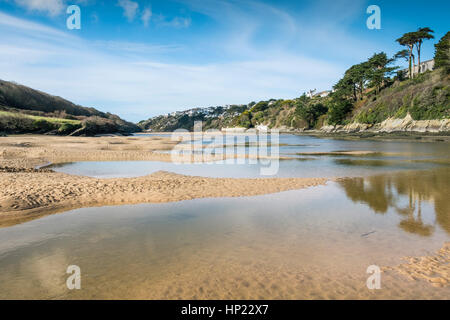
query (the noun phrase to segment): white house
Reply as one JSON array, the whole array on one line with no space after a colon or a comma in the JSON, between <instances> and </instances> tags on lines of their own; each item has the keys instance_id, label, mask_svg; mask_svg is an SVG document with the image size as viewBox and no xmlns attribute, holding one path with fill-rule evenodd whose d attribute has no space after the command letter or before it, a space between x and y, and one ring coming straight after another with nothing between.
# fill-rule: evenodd
<instances>
[{"instance_id":1,"label":"white house","mask_svg":"<svg viewBox=\"0 0 450 320\"><path fill-rule=\"evenodd\" d=\"M318 93L313 96L315 97L326 97L333 91L329 90L325 90L327 91L323 91Z\"/></svg>"},{"instance_id":2,"label":"white house","mask_svg":"<svg viewBox=\"0 0 450 320\"><path fill-rule=\"evenodd\" d=\"M415 75L419 73L423 73L427 71L431 71L435 69L434 68L435 63L434 59L433 59L422 62L420 65L416 65L413 69L413 74ZM406 76L404 77L409 77L409 68L407 68L400 71Z\"/></svg>"}]
</instances>

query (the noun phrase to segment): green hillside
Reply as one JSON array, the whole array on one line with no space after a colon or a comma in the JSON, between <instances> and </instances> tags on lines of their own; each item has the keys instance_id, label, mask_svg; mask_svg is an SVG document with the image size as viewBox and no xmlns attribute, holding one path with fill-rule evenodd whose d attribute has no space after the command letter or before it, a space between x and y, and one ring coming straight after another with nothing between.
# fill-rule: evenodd
<instances>
[{"instance_id":1,"label":"green hillside","mask_svg":"<svg viewBox=\"0 0 450 320\"><path fill-rule=\"evenodd\" d=\"M0 80L0 132L9 133L39 133L69 135L90 135L112 133L120 133L125 134L142 130L133 123L128 122L113 114L101 112L93 108L89 108L77 105L67 100L11 82Z\"/></svg>"},{"instance_id":2,"label":"green hillside","mask_svg":"<svg viewBox=\"0 0 450 320\"><path fill-rule=\"evenodd\" d=\"M226 127L238 127L253 128L259 125L266 125L270 128L275 128L295 130L318 129L326 125L344 125L357 122L371 125L380 123L388 118L405 118L408 113L415 120L436 120L450 118L450 31L436 45L434 71L401 71L394 65L398 59L406 59L413 67L412 55L406 50L399 51L395 56L390 58L384 52L376 53L365 61L350 67L333 87L333 92L328 95L317 95L309 98L305 95L289 100L277 100L273 99L245 105L222 107L198 108L157 117L142 121L138 125L145 130L162 131L170 131L180 128L192 130L194 121L203 121L203 129L220 129ZM417 31L408 33L396 40L403 46L407 43L414 43L433 38L431 28L422 28Z\"/></svg>"}]
</instances>

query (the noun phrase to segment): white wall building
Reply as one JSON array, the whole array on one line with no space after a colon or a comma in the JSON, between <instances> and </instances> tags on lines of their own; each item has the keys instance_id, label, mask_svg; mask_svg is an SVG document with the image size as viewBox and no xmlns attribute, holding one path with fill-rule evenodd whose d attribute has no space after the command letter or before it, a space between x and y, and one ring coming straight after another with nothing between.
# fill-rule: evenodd
<instances>
[{"instance_id":1,"label":"white wall building","mask_svg":"<svg viewBox=\"0 0 450 320\"><path fill-rule=\"evenodd\" d=\"M412 69L414 70L413 73L414 75L428 71L430 71L434 70L434 68L435 62L433 58L432 60L428 60L423 62L422 61L420 65L421 66L417 65ZM400 71L406 76L404 77L409 77L409 68L407 68Z\"/></svg>"}]
</instances>

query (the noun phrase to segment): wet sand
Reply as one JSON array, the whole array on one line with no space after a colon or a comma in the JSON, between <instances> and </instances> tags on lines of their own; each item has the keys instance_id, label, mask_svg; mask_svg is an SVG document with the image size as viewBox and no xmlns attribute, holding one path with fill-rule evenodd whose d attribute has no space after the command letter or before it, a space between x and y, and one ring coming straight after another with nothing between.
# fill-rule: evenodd
<instances>
[{"instance_id":1,"label":"wet sand","mask_svg":"<svg viewBox=\"0 0 450 320\"><path fill-rule=\"evenodd\" d=\"M434 255L419 257L405 257L406 262L394 267L386 267L382 270L385 272L393 271L405 276L409 279L414 281L423 280L435 287L450 287L450 242L448 242L436 253Z\"/></svg>"},{"instance_id":2,"label":"wet sand","mask_svg":"<svg viewBox=\"0 0 450 320\"><path fill-rule=\"evenodd\" d=\"M234 197L259 195L303 188L325 184L328 179L318 178L223 179L185 176L166 172L158 172L144 177L112 179L98 179L53 172L47 169L35 169L36 166L52 163L61 163L75 161L105 161L144 160L170 161L170 154L162 154L154 151L161 150L170 150L175 143L168 138L154 137L106 137L96 138L25 136L14 136L0 139L0 183L3 187L0 191L0 226L10 226L47 215L81 207L146 203L158 203L212 197Z\"/></svg>"}]
</instances>

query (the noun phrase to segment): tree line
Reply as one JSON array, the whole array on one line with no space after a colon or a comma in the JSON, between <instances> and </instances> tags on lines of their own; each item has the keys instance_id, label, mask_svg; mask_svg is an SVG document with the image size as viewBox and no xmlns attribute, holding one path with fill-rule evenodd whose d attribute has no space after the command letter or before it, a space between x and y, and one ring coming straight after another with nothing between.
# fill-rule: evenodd
<instances>
[{"instance_id":1,"label":"tree line","mask_svg":"<svg viewBox=\"0 0 450 320\"><path fill-rule=\"evenodd\" d=\"M395 41L409 49L401 50L392 57L388 57L385 52L376 53L366 61L352 66L344 74L343 78L340 79L333 88L334 90L328 103L327 113L328 123L333 124L340 124L345 118L348 113L353 110L355 103L364 99L364 96L372 92L378 94L384 88L390 85L396 80L401 80L405 76L399 71L396 78L392 77L400 67L391 65L400 58L404 58L408 61L409 67L409 78L412 79L416 77L415 68L415 54L417 54L418 64L420 67L422 49L422 45L425 40L434 39L433 35L434 31L427 27L421 28L414 32L406 33ZM448 32L435 46L435 68L442 68L446 74L450 74L450 32ZM419 67L417 74L421 73L421 68Z\"/></svg>"}]
</instances>

